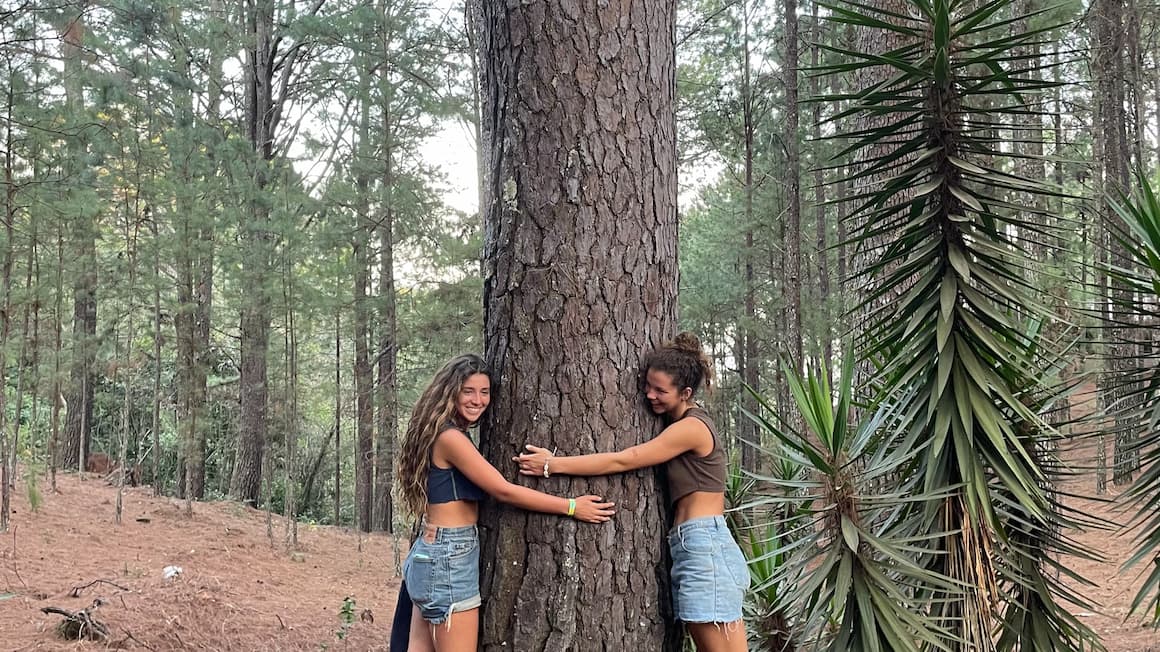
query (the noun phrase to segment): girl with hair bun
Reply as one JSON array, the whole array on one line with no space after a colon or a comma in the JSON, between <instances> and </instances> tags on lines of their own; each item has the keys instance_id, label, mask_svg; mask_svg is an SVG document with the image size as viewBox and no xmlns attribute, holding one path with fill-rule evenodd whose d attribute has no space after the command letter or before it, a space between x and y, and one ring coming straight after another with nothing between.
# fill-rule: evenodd
<instances>
[{"instance_id":1,"label":"girl with hair bun","mask_svg":"<svg viewBox=\"0 0 1160 652\"><path fill-rule=\"evenodd\" d=\"M716 429L708 413L693 400L700 387L709 388L713 371L697 337L684 331L671 341L645 355L641 365L641 387L652 411L669 422L666 428L650 441L619 451L573 456L554 455L547 449L527 444L527 452L514 458L522 475L549 477L554 474L589 476L613 474L662 464L666 466L670 498L674 504L674 525L667 537L672 559L671 588L676 617L685 623L700 652L736 652L749 650L742 615L742 600L751 580L746 561L723 519L727 463Z\"/></svg>"},{"instance_id":2,"label":"girl with hair bun","mask_svg":"<svg viewBox=\"0 0 1160 652\"><path fill-rule=\"evenodd\" d=\"M478 451L465 432L483 418L489 406L491 382L483 360L478 355L470 354L453 358L441 368L415 404L398 456L398 476L404 501L412 515L421 516L418 538L413 544L404 563L404 585L413 605L407 651L412 652L445 652L476 651L480 608L479 577L478 502L487 496L530 510L569 516L592 524L608 521L614 513L613 504L591 495L568 498L556 497L508 482Z\"/></svg>"}]
</instances>

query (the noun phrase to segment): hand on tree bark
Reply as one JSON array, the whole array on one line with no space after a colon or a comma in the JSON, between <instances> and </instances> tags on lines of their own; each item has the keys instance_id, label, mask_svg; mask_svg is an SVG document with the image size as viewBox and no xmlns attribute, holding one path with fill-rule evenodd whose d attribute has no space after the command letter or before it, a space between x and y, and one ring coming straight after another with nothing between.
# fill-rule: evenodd
<instances>
[{"instance_id":1,"label":"hand on tree bark","mask_svg":"<svg viewBox=\"0 0 1160 652\"><path fill-rule=\"evenodd\" d=\"M511 459L520 465L520 475L549 477L551 472L550 465L550 460L553 456L552 452L547 449L528 444L524 447L530 452L521 454Z\"/></svg>"},{"instance_id":2,"label":"hand on tree bark","mask_svg":"<svg viewBox=\"0 0 1160 652\"><path fill-rule=\"evenodd\" d=\"M575 498L576 506L574 515L572 516L578 520L590 523L600 523L609 521L615 513L613 502L601 502L603 497L591 495L585 495Z\"/></svg>"}]
</instances>

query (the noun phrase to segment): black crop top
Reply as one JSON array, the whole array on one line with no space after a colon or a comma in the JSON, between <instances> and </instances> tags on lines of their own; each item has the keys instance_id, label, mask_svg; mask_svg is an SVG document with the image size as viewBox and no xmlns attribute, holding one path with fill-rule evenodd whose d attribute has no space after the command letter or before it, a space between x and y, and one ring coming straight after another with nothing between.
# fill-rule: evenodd
<instances>
[{"instance_id":1,"label":"black crop top","mask_svg":"<svg viewBox=\"0 0 1160 652\"><path fill-rule=\"evenodd\" d=\"M436 466L433 460L430 461L427 483L427 503L432 504L448 503L459 500L481 501L487 494L455 467L443 468ZM440 435L450 429L460 429L452 424L447 424Z\"/></svg>"}]
</instances>

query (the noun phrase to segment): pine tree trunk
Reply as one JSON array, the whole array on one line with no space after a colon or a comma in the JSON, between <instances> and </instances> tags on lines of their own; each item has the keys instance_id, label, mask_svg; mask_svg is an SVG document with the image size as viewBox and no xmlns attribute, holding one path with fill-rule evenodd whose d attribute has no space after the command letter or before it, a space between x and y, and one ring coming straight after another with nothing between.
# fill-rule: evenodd
<instances>
[{"instance_id":1,"label":"pine tree trunk","mask_svg":"<svg viewBox=\"0 0 1160 652\"><path fill-rule=\"evenodd\" d=\"M1044 99L1038 94L1026 94L1024 112L1014 116L1012 128L1016 175L1036 182L1047 179L1044 158L1042 116L1038 113L1043 110ZM1026 58L1018 64L1021 69L1016 73L1020 78L1039 79L1041 62L1039 44L1033 41L1025 48L1017 48L1013 56ZM1032 260L1043 261L1045 252L1052 250L1058 243L1041 241L1045 236L1028 227L1021 232L1021 243ZM1046 210L1046 206L1042 205L1045 200L1043 193L1025 193L1018 193L1017 204L1032 207L1036 210ZM1038 10L1039 0L1019 0L1015 7L1015 12L1024 16ZM1011 23L1012 34L1023 34L1029 29L1026 17ZM1027 219L1038 222L1043 220L1043 216L1032 211Z\"/></svg>"},{"instance_id":2,"label":"pine tree trunk","mask_svg":"<svg viewBox=\"0 0 1160 652\"><path fill-rule=\"evenodd\" d=\"M64 467L82 470L89 451L94 379L92 370L97 346L96 337L97 306L96 299L97 280L95 215L90 205L81 198L82 191L75 186L72 222L72 255L76 265L73 280L73 319L72 358L66 400L68 408L63 435L61 462ZM64 64L66 102L73 120L83 120L84 102L83 95L84 81L83 47L84 31L83 16L77 16L67 23L62 41ZM80 134L69 139L71 166L83 165L85 146ZM83 178L83 170L73 169L71 179Z\"/></svg>"},{"instance_id":3,"label":"pine tree trunk","mask_svg":"<svg viewBox=\"0 0 1160 652\"><path fill-rule=\"evenodd\" d=\"M784 0L784 15L786 35L785 62L786 122L784 139L787 157L784 184L787 206L784 246L785 250L783 269L783 292L786 315L785 350L799 367L803 364L803 350L801 316L801 253L800 142L799 129L800 119L798 81L798 70L799 60L797 0Z\"/></svg>"},{"instance_id":4,"label":"pine tree trunk","mask_svg":"<svg viewBox=\"0 0 1160 652\"><path fill-rule=\"evenodd\" d=\"M480 435L484 454L509 478L518 478L509 457L527 441L575 454L618 449L646 440L661 424L644 412L636 377L639 356L672 335L676 325L677 257L674 42L675 3L670 0L631 0L584 13L578 5L557 0L516 5L499 0L483 0L479 16L485 155L485 311L486 355L494 376L492 421ZM654 472L646 470L600 478L561 478L535 484L558 495L597 494L618 503L618 515L610 524L596 527L557 517L486 505L481 520L484 533L482 650L667 650L677 630L666 624L667 587L664 503Z\"/></svg>"},{"instance_id":5,"label":"pine tree trunk","mask_svg":"<svg viewBox=\"0 0 1160 652\"><path fill-rule=\"evenodd\" d=\"M1101 141L1103 189L1105 193L1124 192L1129 182L1130 151L1127 134L1124 85L1126 81L1124 0L1099 0L1093 7L1091 18L1094 32L1092 66L1096 81L1096 97L1100 118L1097 124L1096 137ZM1128 329L1117 325L1108 332L1109 367L1102 379L1101 396L1106 406L1116 405L1124 397L1123 380L1132 369ZM1132 467L1130 449L1135 439L1131 418L1116 417L1113 456L1113 483L1123 485L1131 480ZM1109 277L1107 300L1111 316L1119 321L1128 290L1117 280ZM1110 263L1119 268L1128 268L1130 258L1125 248L1116 238L1108 238ZM1110 205L1102 205L1104 223L1113 220Z\"/></svg>"},{"instance_id":6,"label":"pine tree trunk","mask_svg":"<svg viewBox=\"0 0 1160 652\"><path fill-rule=\"evenodd\" d=\"M0 316L0 380L5 380L0 390L0 532L7 532L11 513L11 495L14 474L17 445L15 438L9 443L4 422L6 406L6 355L10 317L11 274L14 226L17 212L16 196L17 190L13 177L14 165L12 124L13 94L12 85L9 83L6 98L6 120L4 158L5 203L4 208L4 255L1 263L4 275L0 279L0 305L4 309Z\"/></svg>"},{"instance_id":7,"label":"pine tree trunk","mask_svg":"<svg viewBox=\"0 0 1160 652\"><path fill-rule=\"evenodd\" d=\"M275 58L274 27L274 6L271 0L255 1L245 17L250 44L247 49L246 68L248 137L252 153L252 199L248 204L243 242L246 248L244 275L246 284L240 318L240 409L238 447L230 493L235 499L251 505L259 503L264 465L263 461L267 439L268 385L267 361L271 304L270 297L271 268L273 260L269 205L265 196L270 183L270 165L273 159L273 122L275 118L273 88ZM293 65L293 60L282 64Z\"/></svg>"},{"instance_id":8,"label":"pine tree trunk","mask_svg":"<svg viewBox=\"0 0 1160 652\"><path fill-rule=\"evenodd\" d=\"M744 176L744 197L745 247L742 257L744 291L743 310L740 332L743 341L739 366L743 381L752 391L741 390L741 403L744 410L751 414L759 414L759 407L754 394L762 391L759 369L761 364L758 350L757 319L757 281L755 271L755 252L754 179L755 98L753 93L750 45L749 2L742 2L740 6L743 27L742 94L742 131L744 150L743 172ZM752 471L757 471L758 428L748 416L740 415L737 433L742 468Z\"/></svg>"},{"instance_id":9,"label":"pine tree trunk","mask_svg":"<svg viewBox=\"0 0 1160 652\"><path fill-rule=\"evenodd\" d=\"M334 427L335 448L333 524L337 526L341 525L342 454L341 439L342 415L342 362L341 353L342 349L341 310L335 310L334 324L335 344L334 370L335 376L334 401Z\"/></svg>"},{"instance_id":10,"label":"pine tree trunk","mask_svg":"<svg viewBox=\"0 0 1160 652\"><path fill-rule=\"evenodd\" d=\"M819 323L818 330L821 341L820 351L825 364L830 364L833 359L833 337L834 331L830 290L830 275L828 243L828 225L826 221L826 201L823 171L821 121L821 102L814 102L812 106L811 135L814 142L813 168L816 262L816 299L814 304ZM815 0L812 4L811 67L817 69L820 62L820 51L823 34L819 16L819 3ZM810 75L809 90L811 98L817 98L820 93L819 75Z\"/></svg>"},{"instance_id":11,"label":"pine tree trunk","mask_svg":"<svg viewBox=\"0 0 1160 652\"><path fill-rule=\"evenodd\" d=\"M370 356L370 315L368 295L371 259L368 249L372 240L373 228L369 214L369 167L371 163L369 153L370 112L369 87L369 70L361 70L360 75L360 96L361 100L357 169L355 176L356 205L355 210L358 223L356 240L352 243L354 255L355 274L353 327L355 356L354 365L354 377L356 404L355 498L357 527L364 532L371 531L373 523L374 485L374 450L373 377Z\"/></svg>"},{"instance_id":12,"label":"pine tree trunk","mask_svg":"<svg viewBox=\"0 0 1160 652\"><path fill-rule=\"evenodd\" d=\"M375 462L375 529L393 533L394 509L392 495L397 419L396 386L397 332L393 258L394 238L394 211L392 202L395 184L393 162L397 118L393 115L394 93L392 68L389 64L382 67L380 82L380 90L382 97L382 204L378 230L380 254L379 263L379 334L377 400L378 417ZM383 41L388 50L393 42L391 31L394 25L384 2L380 8L385 35Z\"/></svg>"}]
</instances>

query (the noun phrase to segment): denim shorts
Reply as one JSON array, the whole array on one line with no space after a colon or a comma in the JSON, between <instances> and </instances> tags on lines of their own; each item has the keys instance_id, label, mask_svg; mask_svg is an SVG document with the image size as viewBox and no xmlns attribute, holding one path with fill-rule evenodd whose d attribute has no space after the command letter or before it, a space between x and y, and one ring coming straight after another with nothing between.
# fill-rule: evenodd
<instances>
[{"instance_id":1,"label":"denim shorts","mask_svg":"<svg viewBox=\"0 0 1160 652\"><path fill-rule=\"evenodd\" d=\"M404 579L413 604L418 607L423 618L431 624L441 624L447 621L452 613L471 610L481 606L479 587L479 540L476 525L455 528L428 528L426 535L417 539L408 554L403 567Z\"/></svg>"},{"instance_id":2,"label":"denim shorts","mask_svg":"<svg viewBox=\"0 0 1160 652\"><path fill-rule=\"evenodd\" d=\"M730 532L723 516L710 516L691 519L673 527L668 536L672 561L671 588L676 618L687 623L730 623L741 619L743 597L750 584L750 576L746 560Z\"/></svg>"}]
</instances>

